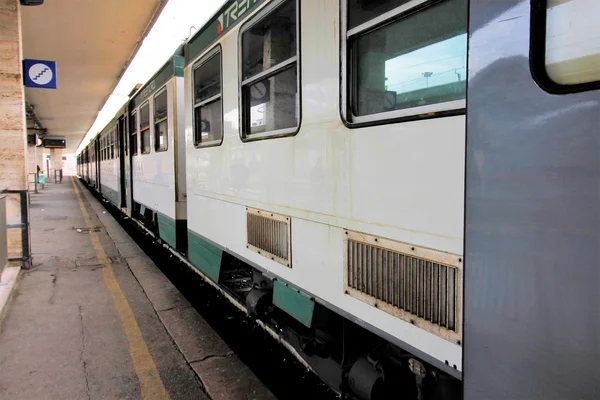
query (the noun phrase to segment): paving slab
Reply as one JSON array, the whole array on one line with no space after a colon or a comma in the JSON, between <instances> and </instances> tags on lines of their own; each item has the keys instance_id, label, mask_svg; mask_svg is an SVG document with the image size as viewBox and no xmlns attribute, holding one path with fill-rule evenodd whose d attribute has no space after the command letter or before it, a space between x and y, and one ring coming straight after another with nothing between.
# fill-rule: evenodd
<instances>
[{"instance_id":1,"label":"paving slab","mask_svg":"<svg viewBox=\"0 0 600 400\"><path fill-rule=\"evenodd\" d=\"M202 361L191 363L198 376L202 376L206 391L213 400L275 400L276 398L272 393L265 389L261 382L254 376L249 376L247 367L235 354L223 357L219 356L210 357Z\"/></svg>"}]
</instances>

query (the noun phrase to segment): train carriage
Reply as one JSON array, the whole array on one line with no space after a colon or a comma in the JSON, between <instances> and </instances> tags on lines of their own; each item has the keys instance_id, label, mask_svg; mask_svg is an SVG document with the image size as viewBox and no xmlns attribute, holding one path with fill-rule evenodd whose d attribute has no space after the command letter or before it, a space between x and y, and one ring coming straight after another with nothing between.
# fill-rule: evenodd
<instances>
[{"instance_id":1,"label":"train carriage","mask_svg":"<svg viewBox=\"0 0 600 400\"><path fill-rule=\"evenodd\" d=\"M410 8L395 10L395 22L377 24L377 19L390 11L386 5L364 10L352 3L341 10L359 21L338 31L331 27L340 26L340 3L316 0L258 3L244 15L243 22L220 35L217 43L202 50L197 58L190 55L186 75L186 138L187 142L189 258L217 282L220 274L222 248L313 299L370 327L384 327L389 338L422 353L431 362L459 377L462 370L461 326L463 219L467 7L463 0L451 0L430 7L406 18L398 18ZM401 79L400 67L436 50L448 60L443 70L429 78L430 90L422 89L425 78L406 88L390 79ZM409 43L392 43L385 35L398 35L424 23L431 32L414 36ZM284 308L299 292L282 290L275 283L274 304ZM350 68L340 69L340 61L362 64L360 72ZM206 31L190 41L188 49L200 41L216 32ZM394 273L405 274L404 288L396 284ZM352 47L340 56L340 33L345 47ZM437 276L433 289L423 278ZM434 58L421 68L434 68L438 58ZM346 105L340 119L340 98ZM378 39L388 44L378 47ZM340 71L345 82L340 85Z\"/></svg>"},{"instance_id":2,"label":"train carriage","mask_svg":"<svg viewBox=\"0 0 600 400\"><path fill-rule=\"evenodd\" d=\"M150 223L160 237L175 249L186 252L186 196L185 192L186 170L184 158L183 96L182 57L176 54L145 86L138 90L129 103L129 128L131 154L132 204L134 214L140 216Z\"/></svg>"},{"instance_id":3,"label":"train carriage","mask_svg":"<svg viewBox=\"0 0 600 400\"><path fill-rule=\"evenodd\" d=\"M596 398L600 389L593 361L598 358L598 231L598 147L599 31L593 17L600 12L600 2L591 0L264 0L229 0L130 101L110 125L88 145L79 161L84 180L97 190L111 180L110 171L100 165L111 129L116 129L120 160L121 208L146 224L203 275L268 326L332 388L348 398L365 400L403 397L418 400L538 398Z\"/></svg>"}]
</instances>

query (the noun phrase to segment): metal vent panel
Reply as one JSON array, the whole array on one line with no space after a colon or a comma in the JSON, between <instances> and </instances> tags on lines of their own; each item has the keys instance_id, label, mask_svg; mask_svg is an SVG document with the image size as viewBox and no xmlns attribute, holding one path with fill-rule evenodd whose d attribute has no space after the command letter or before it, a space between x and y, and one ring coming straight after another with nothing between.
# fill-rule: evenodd
<instances>
[{"instance_id":1,"label":"metal vent panel","mask_svg":"<svg viewBox=\"0 0 600 400\"><path fill-rule=\"evenodd\" d=\"M291 268L291 220L289 216L285 216L272 213L262 210L247 208L247 248L256 252L272 260Z\"/></svg>"},{"instance_id":2,"label":"metal vent panel","mask_svg":"<svg viewBox=\"0 0 600 400\"><path fill-rule=\"evenodd\" d=\"M373 305L386 312L455 343L461 343L462 315L462 257L360 233L346 231L345 284L347 294Z\"/></svg>"}]
</instances>

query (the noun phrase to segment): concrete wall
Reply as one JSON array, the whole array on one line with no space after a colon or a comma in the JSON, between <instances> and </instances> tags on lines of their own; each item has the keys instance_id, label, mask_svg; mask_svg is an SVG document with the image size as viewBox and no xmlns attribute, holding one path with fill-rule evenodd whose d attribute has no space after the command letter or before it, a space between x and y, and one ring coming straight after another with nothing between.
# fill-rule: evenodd
<instances>
[{"instance_id":1,"label":"concrete wall","mask_svg":"<svg viewBox=\"0 0 600 400\"><path fill-rule=\"evenodd\" d=\"M26 131L24 101L24 91L22 73L22 63L20 6L18 0L0 0L0 144L0 189L15 189L22 190L26 188L27 180ZM7 204L7 223L20 223L20 204L17 196L9 196ZM19 230L9 230L9 257L20 256L21 247L20 234Z\"/></svg>"}]
</instances>

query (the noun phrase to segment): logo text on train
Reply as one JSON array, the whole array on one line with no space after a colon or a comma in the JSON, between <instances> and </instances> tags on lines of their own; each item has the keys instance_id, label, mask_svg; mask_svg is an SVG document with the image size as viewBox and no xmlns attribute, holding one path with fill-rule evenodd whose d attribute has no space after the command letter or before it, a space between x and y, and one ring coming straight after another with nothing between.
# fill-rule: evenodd
<instances>
[{"instance_id":1,"label":"logo text on train","mask_svg":"<svg viewBox=\"0 0 600 400\"><path fill-rule=\"evenodd\" d=\"M237 0L226 10L218 17L217 34L221 34L224 30L225 31L234 23L240 18L250 9L256 5L259 0Z\"/></svg>"}]
</instances>

